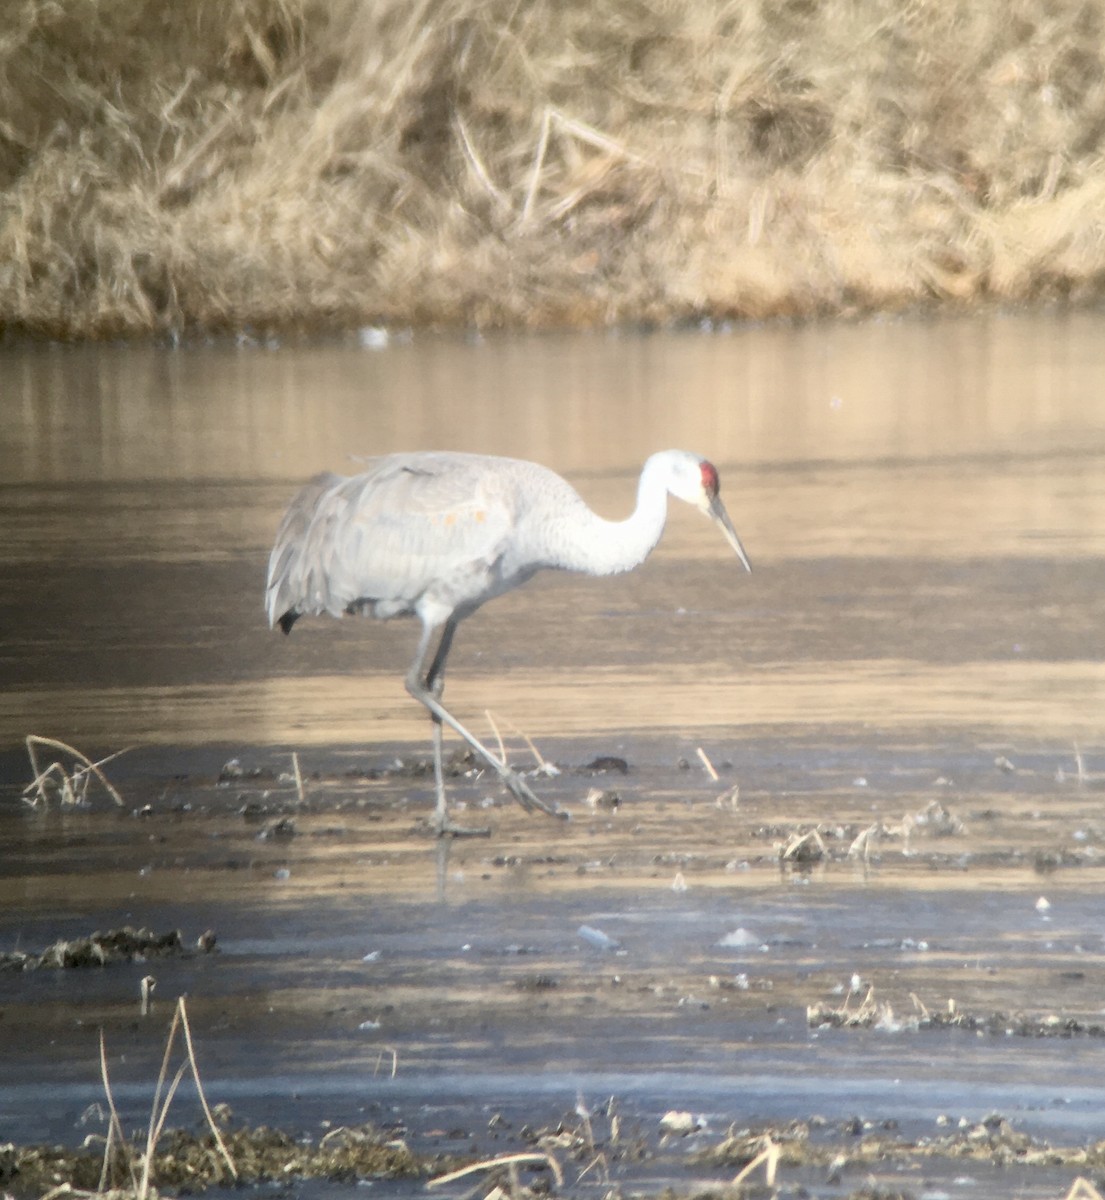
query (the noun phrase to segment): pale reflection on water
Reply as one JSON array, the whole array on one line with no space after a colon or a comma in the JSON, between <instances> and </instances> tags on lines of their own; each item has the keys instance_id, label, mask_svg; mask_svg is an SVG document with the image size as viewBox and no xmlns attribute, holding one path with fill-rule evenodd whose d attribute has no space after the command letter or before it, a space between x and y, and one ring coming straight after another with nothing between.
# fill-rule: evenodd
<instances>
[{"instance_id":1,"label":"pale reflection on water","mask_svg":"<svg viewBox=\"0 0 1105 1200\"><path fill-rule=\"evenodd\" d=\"M720 335L660 334L651 336L559 335L497 338L474 344L422 335L375 352L353 343L286 349L216 347L194 350L122 346L5 350L3 357L4 422L0 437L7 483L140 480L293 479L325 467L348 470L349 456L413 448L458 449L535 458L568 473L628 471L659 447L695 447L727 466L771 463L924 461L936 458L1023 456L1102 449L1102 318L1095 314L741 329Z\"/></svg>"},{"instance_id":2,"label":"pale reflection on water","mask_svg":"<svg viewBox=\"0 0 1105 1200\"><path fill-rule=\"evenodd\" d=\"M710 526L690 511L675 511L660 552L642 571L618 581L558 580L498 601L461 631L448 692L459 712L511 711L534 736L621 728L732 731L762 723L941 726L1092 740L1105 734L1105 676L1099 664L1105 526L1105 318L1073 314L633 337L551 336L465 341L419 336L373 352L353 341L300 348L36 347L3 351L0 558L11 581L0 603L0 745L33 731L96 744L223 741L296 743L422 737L424 723L400 686L414 631L322 622L285 640L264 629L260 603L266 547L294 483L320 469L355 470L349 455L434 446L536 458L571 476L594 506L609 516L629 511L638 464L654 449L679 445L709 454L723 469L723 493L757 570L744 579Z\"/></svg>"},{"instance_id":3,"label":"pale reflection on water","mask_svg":"<svg viewBox=\"0 0 1105 1200\"><path fill-rule=\"evenodd\" d=\"M449 690L453 710L477 715L474 725L480 735L493 742L493 723L504 731L519 754L525 755L519 731L574 737L647 729L716 743L740 736L745 727L837 724L876 731L959 726L989 732L995 724L1061 745L1102 735L1105 674L1097 663L965 663L962 668L932 667L911 662L881 661L836 662L833 669L750 668L736 675L727 663L690 668L671 667L631 673L595 668L572 674L514 669L499 679L459 679ZM48 729L59 711L68 712L96 745L108 744L123 727L137 743L165 740L184 745L226 740L227 730L266 731L275 718L282 722L279 740L301 747L427 740L429 730L422 710L408 700L398 679L326 674L246 683L124 688L74 694L66 689L36 689L0 695L0 727Z\"/></svg>"}]
</instances>

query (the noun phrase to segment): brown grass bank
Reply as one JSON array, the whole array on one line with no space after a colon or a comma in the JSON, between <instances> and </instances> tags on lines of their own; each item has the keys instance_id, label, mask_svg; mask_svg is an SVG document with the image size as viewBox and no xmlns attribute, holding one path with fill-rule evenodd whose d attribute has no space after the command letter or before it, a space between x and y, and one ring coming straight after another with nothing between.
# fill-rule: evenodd
<instances>
[{"instance_id":1,"label":"brown grass bank","mask_svg":"<svg viewBox=\"0 0 1105 1200\"><path fill-rule=\"evenodd\" d=\"M833 0L617 0L192 0L0 0L0 328L72 337L392 321L505 325L828 314L934 303L1095 297L1105 277L1105 0L949 0L939 3Z\"/></svg>"}]
</instances>

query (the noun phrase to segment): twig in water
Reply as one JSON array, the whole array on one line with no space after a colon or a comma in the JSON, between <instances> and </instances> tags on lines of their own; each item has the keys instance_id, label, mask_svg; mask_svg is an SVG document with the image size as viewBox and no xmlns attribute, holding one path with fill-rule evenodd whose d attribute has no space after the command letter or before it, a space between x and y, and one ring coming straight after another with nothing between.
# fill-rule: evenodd
<instances>
[{"instance_id":1,"label":"twig in water","mask_svg":"<svg viewBox=\"0 0 1105 1200\"><path fill-rule=\"evenodd\" d=\"M117 1141L131 1177L132 1187L137 1193L138 1183L133 1162L129 1154L111 1089L106 1058L106 1048L102 1027L99 1032L100 1065L102 1081L109 1108L109 1129L105 1144L104 1158L98 1191L103 1192L107 1186L113 1148Z\"/></svg>"},{"instance_id":2,"label":"twig in water","mask_svg":"<svg viewBox=\"0 0 1105 1200\"><path fill-rule=\"evenodd\" d=\"M505 763L506 761L506 753L505 746L496 722L490 710L485 710L485 715L491 726L497 742L499 750L500 760Z\"/></svg>"},{"instance_id":3,"label":"twig in water","mask_svg":"<svg viewBox=\"0 0 1105 1200\"><path fill-rule=\"evenodd\" d=\"M1077 771L1077 779L1080 786L1085 786L1087 776L1083 756L1079 746L1075 743L1075 759Z\"/></svg>"},{"instance_id":4,"label":"twig in water","mask_svg":"<svg viewBox=\"0 0 1105 1200\"><path fill-rule=\"evenodd\" d=\"M188 1055L196 1088L204 1113L220 1151L232 1175L237 1179L238 1172L221 1136L206 1099L195 1058L194 1049L184 1000L182 996L178 1001L178 1008L184 1033Z\"/></svg>"},{"instance_id":5,"label":"twig in water","mask_svg":"<svg viewBox=\"0 0 1105 1200\"><path fill-rule=\"evenodd\" d=\"M734 812L739 809L740 789L739 784L735 784L730 788L718 795L715 801L716 807L720 809L727 808Z\"/></svg>"},{"instance_id":6,"label":"twig in water","mask_svg":"<svg viewBox=\"0 0 1105 1200\"><path fill-rule=\"evenodd\" d=\"M595 1144L591 1122L591 1115L581 1091L577 1096L575 1111L582 1121L588 1148L591 1153L595 1154Z\"/></svg>"},{"instance_id":7,"label":"twig in water","mask_svg":"<svg viewBox=\"0 0 1105 1200\"><path fill-rule=\"evenodd\" d=\"M696 752L712 782L718 782L719 778L718 774L706 753L702 747L697 747Z\"/></svg>"},{"instance_id":8,"label":"twig in water","mask_svg":"<svg viewBox=\"0 0 1105 1200\"><path fill-rule=\"evenodd\" d=\"M71 746L58 740L37 735L27 735L26 744L35 779L22 791L25 801L32 806L39 802L48 803L46 781L59 776L60 782L55 781L64 805L81 803L85 800L91 777L95 777L119 806L125 806L122 797L107 779L100 767L127 752L128 747L95 762ZM58 759L41 769L35 748L50 748L68 754L80 764L70 774ZM34 798L26 799L30 793L34 793Z\"/></svg>"},{"instance_id":9,"label":"twig in water","mask_svg":"<svg viewBox=\"0 0 1105 1200\"><path fill-rule=\"evenodd\" d=\"M779 856L781 860L806 861L819 861L825 857L827 853L824 841L817 829L813 828L804 834L794 833L786 845L780 848Z\"/></svg>"},{"instance_id":10,"label":"twig in water","mask_svg":"<svg viewBox=\"0 0 1105 1200\"><path fill-rule=\"evenodd\" d=\"M305 792L297 752L293 751L291 755L298 798L301 804L305 802Z\"/></svg>"},{"instance_id":11,"label":"twig in water","mask_svg":"<svg viewBox=\"0 0 1105 1200\"><path fill-rule=\"evenodd\" d=\"M601 1152L597 1152L588 1164L581 1170L577 1176L576 1183L580 1183L594 1168L599 1167L603 1183L609 1183L609 1168L606 1155Z\"/></svg>"},{"instance_id":12,"label":"twig in water","mask_svg":"<svg viewBox=\"0 0 1105 1200\"><path fill-rule=\"evenodd\" d=\"M557 1160L550 1153L528 1153L522 1152L480 1161L428 1181L427 1188L433 1188L446 1185L475 1172L491 1170L501 1166L511 1166L523 1164L538 1165L547 1165L553 1174L557 1187L563 1187L563 1173Z\"/></svg>"},{"instance_id":13,"label":"twig in water","mask_svg":"<svg viewBox=\"0 0 1105 1200\"><path fill-rule=\"evenodd\" d=\"M758 1167L762 1165L764 1169L765 1184L769 1188L774 1188L777 1169L781 1154L781 1146L769 1137L765 1137L764 1149L746 1165L736 1176L731 1183L733 1187L741 1183Z\"/></svg>"},{"instance_id":14,"label":"twig in water","mask_svg":"<svg viewBox=\"0 0 1105 1200\"><path fill-rule=\"evenodd\" d=\"M558 768L543 757L533 741L523 730L507 718L501 718L510 730L525 741L537 764L536 770L542 774L552 777L560 773ZM492 727L498 742L502 759L506 761L504 744L494 717L489 710L485 710L485 714Z\"/></svg>"},{"instance_id":15,"label":"twig in water","mask_svg":"<svg viewBox=\"0 0 1105 1200\"><path fill-rule=\"evenodd\" d=\"M238 1171L226 1147L205 1096L195 1056L184 998L179 997L174 1013L156 1086L147 1135L142 1175L135 1188L136 1200L148 1200L153 1158L173 1098L186 1071L190 1067L197 1094L217 1147L234 1179L238 1179ZM180 1066L166 1090L165 1084L178 1027L182 1030L188 1059Z\"/></svg>"},{"instance_id":16,"label":"twig in water","mask_svg":"<svg viewBox=\"0 0 1105 1200\"><path fill-rule=\"evenodd\" d=\"M530 737L519 727L508 719L504 718L505 722L510 729L523 739L536 761L538 770L545 775L552 776L559 774L559 769L543 757Z\"/></svg>"},{"instance_id":17,"label":"twig in water","mask_svg":"<svg viewBox=\"0 0 1105 1200\"><path fill-rule=\"evenodd\" d=\"M869 862L873 843L877 839L880 832L880 825L876 822L859 833L850 845L846 856L850 859L862 857L865 863Z\"/></svg>"},{"instance_id":18,"label":"twig in water","mask_svg":"<svg viewBox=\"0 0 1105 1200\"><path fill-rule=\"evenodd\" d=\"M1101 1193L1092 1182L1084 1177L1079 1177L1073 1183L1064 1200L1105 1200Z\"/></svg>"},{"instance_id":19,"label":"twig in water","mask_svg":"<svg viewBox=\"0 0 1105 1200\"><path fill-rule=\"evenodd\" d=\"M393 1047L388 1046L383 1048L379 1051L377 1062L373 1072L374 1076L378 1074L383 1061L385 1053L390 1053L392 1060L390 1075L392 1079L396 1078L397 1072L398 1059L397 1050Z\"/></svg>"}]
</instances>

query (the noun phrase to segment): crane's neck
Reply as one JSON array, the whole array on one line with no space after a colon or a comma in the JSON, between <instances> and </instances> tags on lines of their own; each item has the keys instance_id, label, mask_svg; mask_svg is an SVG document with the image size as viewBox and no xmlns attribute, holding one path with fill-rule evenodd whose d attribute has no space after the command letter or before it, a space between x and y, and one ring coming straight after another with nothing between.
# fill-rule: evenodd
<instances>
[{"instance_id":1,"label":"crane's neck","mask_svg":"<svg viewBox=\"0 0 1105 1200\"><path fill-rule=\"evenodd\" d=\"M641 564L659 542L666 522L668 494L661 462L650 459L645 465L639 480L636 507L631 516L621 521L611 521L598 516L581 499L579 511L555 533L554 566L593 575L605 575L629 571Z\"/></svg>"}]
</instances>

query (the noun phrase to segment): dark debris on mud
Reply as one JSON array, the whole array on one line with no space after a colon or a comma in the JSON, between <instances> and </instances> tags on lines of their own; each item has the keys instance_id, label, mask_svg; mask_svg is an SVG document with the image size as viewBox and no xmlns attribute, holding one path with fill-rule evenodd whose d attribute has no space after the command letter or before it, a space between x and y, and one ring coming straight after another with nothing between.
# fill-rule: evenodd
<instances>
[{"instance_id":1,"label":"dark debris on mud","mask_svg":"<svg viewBox=\"0 0 1105 1200\"><path fill-rule=\"evenodd\" d=\"M125 926L120 928L73 939L60 939L39 953L12 951L0 953L0 971L27 971L41 969L57 969L101 967L116 963L142 961L155 958L186 957L196 953L210 953L215 947L215 935L208 930L198 938L195 950L185 946L180 930L173 930L158 934L147 929Z\"/></svg>"},{"instance_id":2,"label":"dark debris on mud","mask_svg":"<svg viewBox=\"0 0 1105 1200\"><path fill-rule=\"evenodd\" d=\"M423 755L408 759L397 757L381 766L355 766L345 769L344 776L349 779L376 781L404 779L421 779L433 776L433 762ZM217 782L221 785L254 783L263 785L286 784L293 782L294 776L284 768L268 763L245 765L238 757L225 761L218 774ZM443 763L447 777L460 778L479 768L477 760L469 749L456 749ZM324 781L322 773L316 771L305 777L310 782Z\"/></svg>"}]
</instances>

